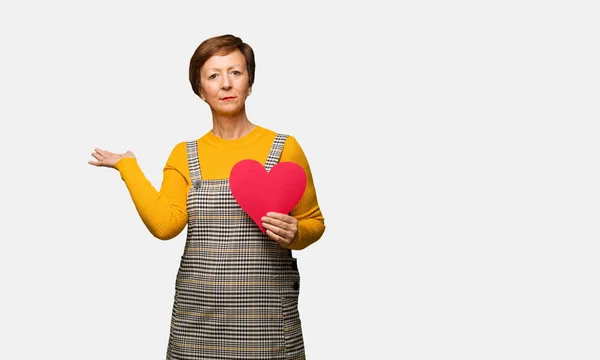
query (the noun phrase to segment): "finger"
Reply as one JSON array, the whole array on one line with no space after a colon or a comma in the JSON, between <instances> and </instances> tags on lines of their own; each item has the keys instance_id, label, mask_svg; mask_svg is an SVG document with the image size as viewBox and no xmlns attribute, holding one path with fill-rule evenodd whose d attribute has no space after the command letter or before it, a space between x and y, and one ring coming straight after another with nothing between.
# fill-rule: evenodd
<instances>
[{"instance_id":1,"label":"finger","mask_svg":"<svg viewBox=\"0 0 600 360\"><path fill-rule=\"evenodd\" d=\"M263 223L263 227L267 230L271 231L274 234L283 238L288 239L292 238L293 232L292 232L280 227L266 223Z\"/></svg>"},{"instance_id":2,"label":"finger","mask_svg":"<svg viewBox=\"0 0 600 360\"><path fill-rule=\"evenodd\" d=\"M262 218L262 221L285 229L293 231L297 226L297 219L294 219L296 218L290 216L284 215L283 217L279 216L281 217L276 218L268 216Z\"/></svg>"},{"instance_id":3,"label":"finger","mask_svg":"<svg viewBox=\"0 0 600 360\"><path fill-rule=\"evenodd\" d=\"M97 152L101 155L105 157L109 157L113 155L114 155L114 154L106 150L100 149L96 149Z\"/></svg>"},{"instance_id":4,"label":"finger","mask_svg":"<svg viewBox=\"0 0 600 360\"><path fill-rule=\"evenodd\" d=\"M88 164L96 166L100 166L100 163L96 161L88 161Z\"/></svg>"},{"instance_id":5,"label":"finger","mask_svg":"<svg viewBox=\"0 0 600 360\"><path fill-rule=\"evenodd\" d=\"M265 215L272 218L278 219L285 222L290 222L290 218L292 217L286 214L275 212L269 212Z\"/></svg>"},{"instance_id":6,"label":"finger","mask_svg":"<svg viewBox=\"0 0 600 360\"><path fill-rule=\"evenodd\" d=\"M281 221L282 224L287 224L286 228L289 230L295 230L297 226L298 222L298 220L294 217L290 215L286 214L278 213L274 212L271 212L267 213L267 218L275 219Z\"/></svg>"},{"instance_id":7,"label":"finger","mask_svg":"<svg viewBox=\"0 0 600 360\"><path fill-rule=\"evenodd\" d=\"M96 160L101 161L102 161L104 157L101 155L94 153L91 154Z\"/></svg>"},{"instance_id":8,"label":"finger","mask_svg":"<svg viewBox=\"0 0 600 360\"><path fill-rule=\"evenodd\" d=\"M270 230L266 230L266 234L272 239L276 241L281 247L287 248L290 242L286 239L274 233Z\"/></svg>"},{"instance_id":9,"label":"finger","mask_svg":"<svg viewBox=\"0 0 600 360\"><path fill-rule=\"evenodd\" d=\"M279 233L281 230L279 227L269 223L265 222L263 222L262 225L265 229L269 230L274 233L279 234Z\"/></svg>"},{"instance_id":10,"label":"finger","mask_svg":"<svg viewBox=\"0 0 600 360\"><path fill-rule=\"evenodd\" d=\"M262 217L261 220L265 223L278 227L286 228L290 225L284 222L284 221L267 216L264 217Z\"/></svg>"}]
</instances>

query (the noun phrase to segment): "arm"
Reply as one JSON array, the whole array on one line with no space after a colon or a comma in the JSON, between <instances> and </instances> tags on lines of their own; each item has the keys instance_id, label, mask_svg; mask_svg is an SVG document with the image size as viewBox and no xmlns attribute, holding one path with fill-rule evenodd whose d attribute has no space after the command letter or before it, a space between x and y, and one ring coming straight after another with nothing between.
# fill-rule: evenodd
<instances>
[{"instance_id":1,"label":"arm","mask_svg":"<svg viewBox=\"0 0 600 360\"><path fill-rule=\"evenodd\" d=\"M300 165L305 171L307 178L306 189L300 201L289 214L298 220L298 227L295 239L289 244L288 248L295 250L300 250L305 248L312 244L321 238L325 230L324 218L320 209L310 167L305 155L302 149L294 137L288 136L279 161L291 161Z\"/></svg>"},{"instance_id":2,"label":"arm","mask_svg":"<svg viewBox=\"0 0 600 360\"><path fill-rule=\"evenodd\" d=\"M182 164L182 160L187 161L185 143L180 143L173 149L163 170L163 180L160 191L157 191L143 173L135 158L125 157L116 162L114 168L118 170L127 187L140 218L154 237L163 240L172 239L182 231L187 223L187 215L186 204L189 187L188 181L184 174L187 167L187 162Z\"/></svg>"}]
</instances>

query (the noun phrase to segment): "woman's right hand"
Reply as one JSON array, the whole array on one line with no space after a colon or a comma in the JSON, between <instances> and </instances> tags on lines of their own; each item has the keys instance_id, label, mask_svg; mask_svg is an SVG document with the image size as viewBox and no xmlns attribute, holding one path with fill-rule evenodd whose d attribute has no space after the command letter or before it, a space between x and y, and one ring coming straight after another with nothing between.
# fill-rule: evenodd
<instances>
[{"instance_id":1,"label":"woman's right hand","mask_svg":"<svg viewBox=\"0 0 600 360\"><path fill-rule=\"evenodd\" d=\"M99 167L107 167L114 168L116 163L121 159L126 157L131 158L135 158L134 154L130 150L123 154L118 154L107 151L102 149L96 148L91 155L98 161L88 161L89 164Z\"/></svg>"}]
</instances>

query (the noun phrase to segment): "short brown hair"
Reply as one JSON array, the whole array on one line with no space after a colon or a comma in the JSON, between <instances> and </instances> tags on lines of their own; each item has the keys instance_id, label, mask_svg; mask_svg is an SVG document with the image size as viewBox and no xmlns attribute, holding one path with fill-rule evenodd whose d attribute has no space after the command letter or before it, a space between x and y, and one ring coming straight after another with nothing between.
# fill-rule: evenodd
<instances>
[{"instance_id":1,"label":"short brown hair","mask_svg":"<svg viewBox=\"0 0 600 360\"><path fill-rule=\"evenodd\" d=\"M218 55L226 55L236 50L240 50L246 59L246 67L248 72L249 82L249 86L253 86L255 71L255 62L254 53L252 47L242 41L239 37L230 34L226 34L209 38L205 40L198 46L190 60L189 75L189 80L193 90L196 95L200 96L200 69L211 56Z\"/></svg>"}]
</instances>

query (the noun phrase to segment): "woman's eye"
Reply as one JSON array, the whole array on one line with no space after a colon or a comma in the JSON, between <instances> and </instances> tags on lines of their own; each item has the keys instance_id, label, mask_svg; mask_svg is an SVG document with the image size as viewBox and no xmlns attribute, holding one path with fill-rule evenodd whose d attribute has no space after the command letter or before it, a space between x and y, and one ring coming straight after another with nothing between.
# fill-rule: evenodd
<instances>
[{"instance_id":1,"label":"woman's eye","mask_svg":"<svg viewBox=\"0 0 600 360\"><path fill-rule=\"evenodd\" d=\"M232 73L234 75L241 75L241 72L237 70L233 70Z\"/></svg>"},{"instance_id":2,"label":"woman's eye","mask_svg":"<svg viewBox=\"0 0 600 360\"><path fill-rule=\"evenodd\" d=\"M218 74L212 74L207 78L210 79L215 79L217 75Z\"/></svg>"}]
</instances>

